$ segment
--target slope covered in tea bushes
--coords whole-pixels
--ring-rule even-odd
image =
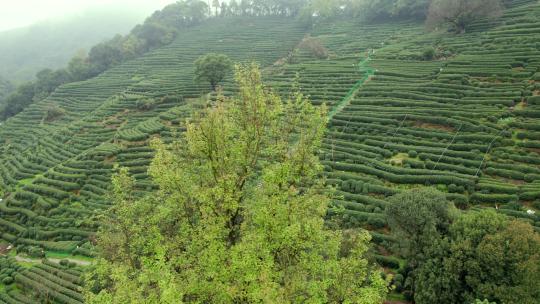
[[[325,160],[329,176],[345,193],[345,197],[352,197],[367,208],[373,204],[380,206],[375,200],[416,185],[433,185],[447,192],[449,198],[462,208],[487,206],[499,208],[500,212],[529,220],[535,227],[540,227],[539,217],[525,212],[533,201],[540,199],[538,141],[536,136],[539,110],[536,100],[539,85],[535,76],[540,66],[539,31],[538,24],[539,8],[537,4],[508,10],[497,26],[483,32],[477,31],[461,36],[426,35],[383,47],[377,50],[370,63],[376,70],[375,76],[359,90],[349,105],[333,117],[327,139]],[[427,48],[435,48],[440,57],[434,60],[419,60]],[[365,216],[357,212],[363,207],[353,206],[353,215],[361,221],[369,220],[373,215]],[[477,27],[484,27],[484,23],[478,22]],[[344,205],[351,207],[349,199]]]
[[[405,189],[425,185],[438,187],[462,209],[497,208],[502,213],[527,220],[540,230],[540,217],[526,210],[537,210],[540,197],[540,38],[540,4],[516,0],[500,20],[493,22],[478,20],[468,34],[456,35],[440,32],[426,33],[422,24],[402,21],[367,25],[351,20],[324,22],[307,29],[291,19],[271,17],[213,20],[180,33],[173,43],[114,68],[95,78],[62,86],[48,98],[32,105],[0,126],[0,231],[2,244],[13,244],[18,253],[42,254],[42,248],[47,253],[93,257],[92,238],[98,227],[95,215],[109,206],[107,195],[115,165],[126,167],[136,179],[139,195],[155,189],[146,172],[154,154],[147,142],[157,135],[167,141],[184,130],[184,121],[208,100],[209,85],[194,83],[193,61],[207,52],[224,53],[237,62],[256,61],[261,64],[265,80],[275,90],[285,95],[296,85],[316,104],[328,104],[331,118],[321,154],[328,182],[336,187],[335,205],[343,208],[348,225],[369,228],[382,254],[393,240],[387,234],[385,212],[386,198]],[[29,303],[38,296],[34,290],[44,290],[57,303],[76,303],[80,300],[75,282],[47,263],[20,270],[23,264],[11,259],[10,269],[16,270],[12,281],[0,288],[0,303]],[[300,47],[306,38],[316,39],[329,51],[326,59]],[[389,268],[399,268],[400,260],[381,254],[376,260]],[[224,94],[233,94],[235,90],[230,79],[224,82]]]

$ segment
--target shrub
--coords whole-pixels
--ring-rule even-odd
[[[2,278],[2,283],[5,285],[9,285],[13,283],[13,278],[10,276],[5,277],[3,280]]]
[[[374,228],[383,228],[386,226],[386,222],[383,218],[379,217],[372,216],[368,218],[368,224]]]
[[[530,96],[532,97],[528,97],[527,100],[528,104],[533,105],[540,105],[540,96]]]
[[[394,285],[397,292],[401,292],[403,288],[404,279],[403,275],[398,273],[398,274],[395,275],[393,279],[393,285]]]
[[[540,197],[540,191],[527,191],[529,192],[524,192],[520,194],[519,195],[520,200],[530,201],[532,200],[539,199]]]
[[[306,37],[308,38],[303,39],[299,46],[300,49],[303,49],[308,51],[314,56],[320,59],[324,59],[328,58],[329,54],[328,50],[324,47],[319,39],[310,37]]]
[[[65,110],[56,105],[50,105],[47,109],[45,115],[44,120],[48,122],[54,121],[55,120],[59,118],[65,114]]]
[[[517,195],[501,194],[484,194],[477,192],[472,195],[471,194],[471,199],[473,202],[480,203],[503,203],[501,204],[507,203],[509,204],[518,200],[519,199]]]
[[[154,108],[157,105],[157,101],[153,99],[147,98],[143,99],[140,99],[136,101],[136,105],[137,109],[147,111],[145,110],[150,110]]]
[[[39,258],[44,257],[45,255],[44,251],[39,247],[33,246],[29,246],[27,250],[28,254],[30,257]]]
[[[527,174],[524,176],[524,180],[527,182],[533,182],[537,180],[540,180],[540,175],[538,174]]]
[[[382,266],[394,269],[398,269],[399,267],[399,260],[395,258],[386,256],[376,255],[375,257],[377,262]]]
[[[435,59],[436,54],[436,50],[432,47],[426,47],[422,53],[422,59],[425,60],[431,60]]]

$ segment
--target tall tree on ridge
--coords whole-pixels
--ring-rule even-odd
[[[451,25],[452,30],[459,34],[464,33],[469,25],[477,18],[498,18],[502,13],[503,6],[500,0],[433,0],[429,8],[428,16],[426,22],[427,27],[433,29],[440,25],[449,24]]]
[[[225,55],[221,54],[210,53],[200,57],[195,62],[195,80],[200,81],[208,81],[215,92],[217,86],[226,76],[232,68],[233,64],[229,57]]]

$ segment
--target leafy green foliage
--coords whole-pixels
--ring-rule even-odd
[[[35,95],[34,84],[32,83],[27,83],[17,87],[16,91],[7,96],[0,105],[0,120],[3,120],[16,114],[23,110],[26,106],[32,103]]]
[[[430,0],[312,0],[307,3],[303,10],[302,19],[310,19],[315,22],[317,18],[328,19],[343,17],[351,17],[358,18],[364,21],[368,21],[398,18],[416,18],[422,20],[426,17],[426,15]]]
[[[61,108],[56,105],[52,105],[48,107],[44,118],[45,121],[50,122],[55,120],[59,118],[65,114],[65,110]]]
[[[202,56],[195,61],[195,81],[205,81],[209,82],[213,90],[215,90],[217,85],[224,79],[231,70],[233,64],[231,60],[226,55],[210,53],[206,55]]]
[[[123,170],[113,178],[115,204],[106,219],[99,240],[102,256],[92,276],[88,298],[90,303],[162,302],[216,302],[225,303],[270,301],[283,303],[322,302],[380,303],[386,295],[386,284],[377,269],[372,267],[365,258],[370,237],[365,231],[332,231],[325,226],[324,219],[329,201],[328,191],[319,177],[321,167],[315,153],[321,143],[326,117],[325,108],[315,108],[302,95],[295,93],[285,102],[263,85],[258,67],[252,65],[236,68],[236,79],[239,89],[238,96],[230,100],[221,97],[189,124],[185,136],[168,146],[155,140],[156,156],[149,170],[160,189],[157,193],[142,199],[134,199],[130,191],[134,180]]]
[[[492,18],[499,17],[502,13],[502,4],[500,0],[433,0],[429,8],[428,19],[427,17],[426,23],[428,27],[433,28],[442,24],[449,24],[454,31],[458,33],[463,33],[472,22],[477,18],[485,17]]]
[[[91,214],[108,207],[111,200],[106,195],[114,162],[127,167],[135,180],[133,196],[141,197],[159,187],[146,173],[154,154],[147,141],[156,135],[168,144],[186,129],[184,122],[193,109],[201,106],[197,99],[204,88],[193,82],[193,63],[203,47],[205,52],[226,53],[241,61],[255,58],[263,64],[265,80],[282,96],[287,96],[297,74],[299,87],[312,103],[334,106],[350,96],[350,104],[335,113],[322,146],[324,173],[339,195],[333,202],[343,208],[348,227],[368,227],[378,248],[373,259],[383,266],[399,272],[392,281],[398,287],[410,286],[405,260],[387,254],[397,239],[387,233],[385,207],[389,204],[385,198],[417,185],[433,185],[463,209],[499,208],[500,213],[526,220],[540,228],[540,217],[527,211],[532,208],[538,214],[539,183],[539,156],[532,147],[538,144],[539,127],[532,115],[538,112],[533,96],[538,95],[539,84],[531,81],[538,69],[537,26],[538,5],[515,7],[496,24],[480,19],[471,25],[471,34],[459,36],[436,32],[425,36],[421,25],[412,22],[359,24],[356,19],[346,18],[324,21],[310,29],[311,36],[319,39],[331,52],[330,59],[318,60],[306,52],[298,52],[293,65],[280,60],[306,35],[306,31],[285,18],[231,18],[212,20],[196,28],[180,31],[172,44],[87,81],[62,86],[46,100],[37,102],[0,126],[0,185],[6,196],[0,205],[2,238],[14,244],[19,251],[36,247],[92,256],[95,252],[89,242],[98,226]],[[423,50],[430,46],[451,51],[456,56],[444,56],[446,60],[420,61]],[[50,124],[40,123],[49,103],[66,109],[65,117]],[[224,95],[233,95],[238,88],[227,81],[223,83]],[[174,96],[177,101],[160,101],[166,95]],[[359,78],[369,80],[357,91]],[[365,76],[371,70],[376,70],[374,77]],[[147,222],[136,222],[145,228]],[[370,52],[371,60],[364,59]],[[213,103],[216,95],[210,94]]]
[[[447,201],[444,194],[431,188],[422,188],[405,191],[391,197],[386,212],[388,223],[392,230],[400,241],[399,247],[401,254],[407,258],[410,264],[414,266],[419,264],[425,257],[425,250],[435,240],[447,232],[451,222],[455,215],[452,209],[452,204]]]
[[[394,16],[408,16],[417,18],[421,20],[425,18],[427,14],[429,6],[432,0],[396,0],[392,12]]]
[[[422,190],[394,196],[391,205],[387,207],[388,221],[403,248],[408,249],[399,251],[408,261],[405,285],[416,303],[471,303],[480,298],[499,303],[535,303],[538,297],[540,270],[540,256],[538,252],[540,245],[540,235],[534,231],[530,224],[518,220],[510,221],[505,216],[492,211],[471,212],[458,216],[447,216],[453,213],[447,204],[441,203],[445,199],[431,190]]]
[[[534,303],[538,298],[538,279],[540,275],[538,249],[540,245],[540,236],[534,231],[530,225],[520,221],[507,221],[504,216],[486,211],[465,215],[454,224],[450,233],[447,245],[438,250],[434,249],[435,255],[422,268],[419,275],[417,293],[415,297],[419,303],[429,303],[434,299],[444,299],[449,303],[457,303],[470,302],[476,298],[483,298],[502,303]]]
[[[0,77],[0,103],[3,98],[5,98],[13,89],[13,85],[8,81]]]
[[[407,280],[404,287],[407,289],[407,295],[414,294],[415,288],[416,269],[426,261],[430,256],[430,251],[433,244],[437,244],[441,241],[442,235],[446,234],[452,221],[455,216],[455,212],[451,203],[447,201],[444,194],[431,188],[422,188],[405,191],[391,197],[386,212],[388,223],[397,241],[397,246],[396,251],[407,260],[408,267]]]

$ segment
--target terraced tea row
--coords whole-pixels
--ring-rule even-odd
[[[9,285],[4,292],[0,292],[0,304],[30,304],[39,301],[45,303],[61,303],[70,304],[83,303],[84,299],[82,293],[82,269],[72,264],[68,266],[69,262],[62,260],[62,265],[46,260],[41,261],[28,268],[18,266],[14,258],[0,257],[0,276],[3,284]],[[13,281],[17,286],[17,288],[11,285]]]

